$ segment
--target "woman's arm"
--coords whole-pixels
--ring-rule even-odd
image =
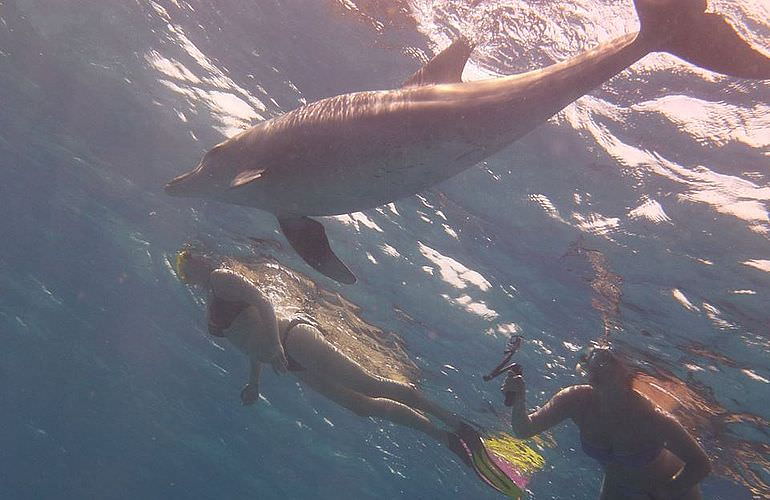
[[[259,396],[259,380],[261,369],[261,364],[257,361],[253,359],[250,359],[250,369],[249,382],[244,387],[241,392],[241,398],[242,404],[246,406],[254,404],[257,400]]]
[[[242,275],[232,270],[225,268],[220,268],[213,271],[210,276],[210,282],[213,293],[218,297],[227,301],[241,301],[249,304],[256,305],[264,303],[272,307],[268,299],[262,294],[254,283]]]
[[[574,418],[590,390],[590,386],[573,386],[563,389],[553,396],[549,402],[539,409],[531,414],[527,414],[526,407],[526,391],[522,376],[509,373],[502,388],[503,393],[510,392],[515,393],[511,420],[513,431],[516,437],[524,439],[540,433],[554,426],[568,418]]]
[[[686,493],[711,473],[710,461],[704,450],[679,422],[672,415],[657,409],[655,415],[657,432],[664,438],[665,447],[684,462],[684,467],[672,477],[668,483],[662,486],[664,497],[677,498]]]
[[[259,333],[265,335],[271,346],[270,352],[274,353],[273,360],[273,367],[279,372],[285,372],[286,359],[280,339],[277,320],[273,306],[269,299],[262,294],[254,283],[242,275],[229,269],[222,268],[211,272],[210,281],[214,295],[224,300],[244,302],[257,308],[262,323]],[[259,361],[254,357],[256,349],[248,347],[252,365],[259,366]]]

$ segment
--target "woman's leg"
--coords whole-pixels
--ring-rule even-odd
[[[447,432],[440,429],[424,416],[411,408],[391,399],[371,397],[354,391],[346,387],[336,383],[324,377],[318,377],[310,372],[298,372],[297,376],[307,385],[329,399],[362,417],[379,417],[400,425],[412,428],[422,432],[432,437],[437,441],[443,444],[447,444]]]
[[[409,385],[371,374],[324,338],[318,330],[310,325],[301,324],[292,328],[287,336],[285,348],[291,356],[310,372],[329,379],[336,384],[343,385],[355,392],[374,398],[384,398],[396,401],[411,408],[425,412],[438,418],[454,430],[458,428],[461,421],[456,415],[424,397],[417,389]]]

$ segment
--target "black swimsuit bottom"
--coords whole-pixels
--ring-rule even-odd
[[[239,314],[248,307],[248,303],[240,301],[227,301],[215,296],[209,300],[208,309],[208,330],[211,335],[219,337],[226,337],[225,330],[228,329]],[[289,331],[294,327],[300,324],[312,324],[307,320],[300,317],[294,317],[289,324],[280,337],[281,342],[287,361],[287,370],[294,372],[306,370],[302,365],[291,357],[286,348],[286,341]]]

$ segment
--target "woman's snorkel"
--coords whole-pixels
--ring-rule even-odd
[[[174,269],[177,275],[182,282],[186,283],[188,282],[188,278],[185,272],[186,265],[188,260],[190,256],[190,249],[182,249],[176,253],[176,256],[174,262]]]
[[[517,352],[521,345],[522,339],[522,335],[513,335],[509,340],[504,351],[504,356],[502,361],[488,374],[483,376],[483,380],[488,382],[505,373],[511,372],[520,376],[523,372],[521,366],[515,362],[511,362],[513,355]],[[509,407],[513,405],[515,394],[511,392],[506,392],[504,404]]]

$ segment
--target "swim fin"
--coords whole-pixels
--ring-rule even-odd
[[[467,452],[471,467],[480,479],[496,490],[510,498],[519,499],[523,498],[524,492],[497,464],[489,454],[483,442],[479,433],[469,425],[463,422],[460,426],[457,435]]]
[[[467,446],[463,442],[457,434],[449,432],[448,435],[448,445],[449,449],[459,457],[464,464],[473,470],[473,463]]]

